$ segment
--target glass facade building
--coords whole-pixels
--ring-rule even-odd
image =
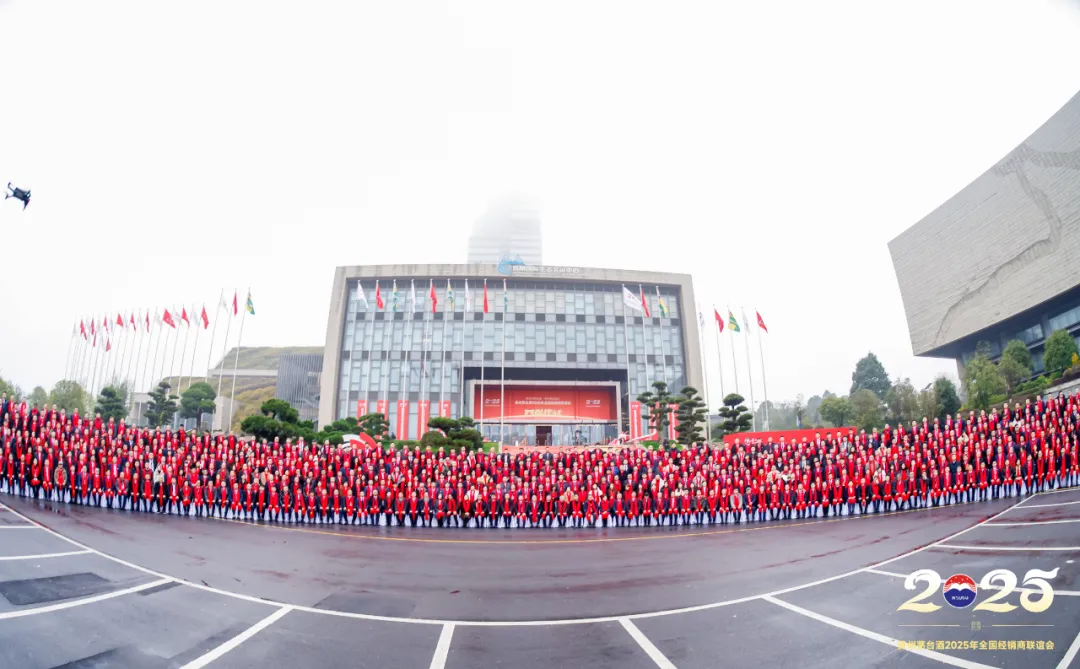
[[[511,443],[605,443],[624,430],[629,401],[657,381],[664,381],[676,393],[688,384],[700,388],[702,374],[694,309],[685,307],[691,297],[689,276],[572,268],[515,267],[512,276],[501,276],[494,265],[444,265],[440,266],[406,266],[411,272],[385,273],[385,268],[339,268],[327,339],[323,397],[336,399],[322,404],[321,422],[385,408],[392,432],[404,426],[408,437],[416,439],[422,415],[470,416],[479,421],[482,413],[476,389],[482,381],[487,404],[501,404],[491,394],[503,380],[517,388],[546,387],[556,394],[577,386],[609,391],[612,413],[577,421],[570,417],[485,419],[483,429],[486,438]],[[651,312],[648,318],[623,303],[622,285],[639,294],[639,282]],[[377,306],[376,281],[383,308]],[[486,277],[488,313],[484,313]],[[345,277],[346,272],[372,276]]]

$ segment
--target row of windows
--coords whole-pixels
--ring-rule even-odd
[[[1080,306],[1077,306],[1053,317],[1049,319],[1049,324],[1051,332],[1061,329],[1068,328],[1080,322]]]
[[[509,281],[505,293],[500,281],[491,281],[487,287],[488,312],[502,312],[540,314],[558,314],[619,316],[641,313],[623,304],[622,287],[604,284],[564,284]],[[468,311],[482,312],[484,303],[484,287],[482,282],[468,282],[470,299],[466,301],[466,281],[452,281],[448,292],[446,280],[435,280],[436,312],[466,312],[466,306],[472,306]],[[432,285],[425,280],[415,283],[415,305],[412,299],[411,285],[400,281],[395,299],[392,283],[380,282],[378,287],[385,306],[383,311],[398,312],[418,311],[431,312],[430,290]],[[637,296],[643,295],[651,315],[659,317],[665,309],[667,318],[681,318],[681,305],[678,288],[660,287],[659,297],[656,286],[636,286],[627,286]],[[350,318],[357,311],[378,311],[374,282],[350,285],[347,311]],[[363,300],[357,288],[363,288]]]

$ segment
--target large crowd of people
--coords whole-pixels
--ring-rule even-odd
[[[127,511],[264,522],[476,528],[515,527],[585,527],[724,524],[881,513],[995,499],[1079,484],[1080,393],[866,431],[824,429],[811,440],[763,442],[748,434],[732,442],[653,450],[628,447],[617,451],[487,453],[461,450],[376,447],[246,439],[235,436],[144,428],[0,398],[0,490],[20,496]]]

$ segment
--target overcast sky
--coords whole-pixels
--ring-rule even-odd
[[[0,202],[0,375],[25,387],[50,386],[63,374],[73,322],[91,313],[204,302],[212,309],[222,288],[252,289],[257,315],[245,324],[245,345],[323,345],[334,266],[396,262],[463,262],[469,228],[491,201],[507,193],[523,193],[538,204],[545,229],[545,264],[689,271],[702,302],[759,308],[770,328],[766,349],[770,400],[848,389],[854,361],[873,349],[891,374],[909,376],[920,387],[953,363],[914,358],[886,243],[1000,159],[1080,89],[1080,5],[1062,0],[869,2],[352,2],[66,2],[0,0],[0,180],[33,189],[33,204],[24,212],[12,201]]]

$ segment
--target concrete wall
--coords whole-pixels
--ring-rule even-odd
[[[508,276],[499,272],[495,264],[449,264],[419,265],[383,265],[338,267],[333,278],[331,301],[327,325],[319,410],[319,425],[331,423],[338,403],[337,386],[340,380],[340,361],[349,282],[360,279],[374,283],[375,279],[397,278],[478,279],[482,282],[485,278],[499,280]],[[513,266],[511,276],[516,279],[531,280],[610,283],[614,284],[678,286],[681,296],[686,374],[688,384],[699,389],[703,388],[703,373],[700,365],[701,355],[699,329],[696,325],[696,303],[691,275],[645,271],[568,267],[534,266]]]
[[[932,354],[942,347],[1034,307],[1080,284],[1080,93],[1028,138],[1028,139],[982,175],[889,244],[909,326],[913,352],[917,355]]]

